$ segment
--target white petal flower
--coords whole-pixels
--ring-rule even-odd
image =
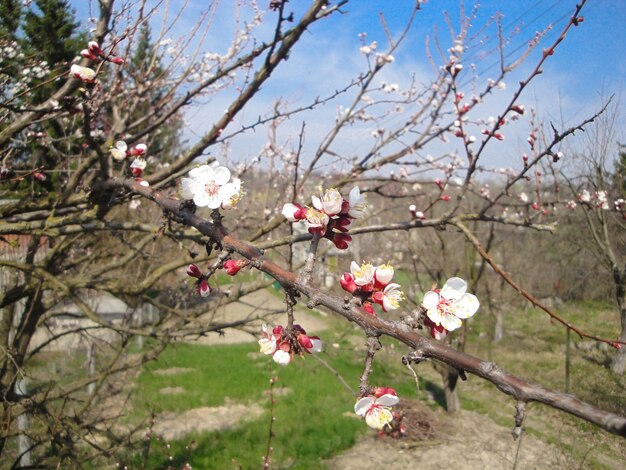
[[[111,154],[115,160],[116,160],[120,161],[125,159],[127,154],[126,155],[127,149],[127,144],[123,141],[117,141],[114,146],[110,150]]]
[[[192,199],[198,207],[209,207],[210,209],[227,208],[231,208],[237,201],[240,195],[241,181],[236,179],[229,183],[231,173],[227,168],[215,163],[211,165],[202,165],[193,169],[189,173],[189,178],[182,178],[182,197],[185,199]]]
[[[335,188],[328,189],[319,199],[317,196],[312,196],[312,202],[314,207],[318,210],[323,212],[329,216],[333,216],[339,214],[341,211],[343,203],[343,198],[339,192]]]
[[[319,232],[321,236],[324,234],[329,221],[329,217],[324,213],[314,208],[309,208],[306,212],[305,224],[310,233]]]
[[[373,284],[374,280],[375,270],[374,266],[368,263],[364,263],[360,267],[356,262],[352,261],[350,268],[351,273],[354,279],[355,284],[360,287],[369,286],[367,285]]]
[[[278,364],[282,366],[287,366],[291,361],[291,355],[287,352],[280,349],[274,353],[272,357],[274,361]]]
[[[377,282],[383,286],[385,286],[390,283],[393,277],[394,273],[394,269],[391,265],[385,264],[387,265],[382,265],[378,266],[375,270],[375,278]]]
[[[355,412],[358,416],[364,417],[367,424],[372,428],[380,430],[386,425],[387,425],[393,420],[393,416],[388,407],[393,406],[398,403],[399,399],[396,395],[386,394],[378,398],[371,396],[364,397],[357,401],[354,408]]]
[[[466,319],[474,315],[480,306],[478,299],[472,294],[466,293],[467,287],[467,283],[461,278],[456,277],[448,279],[441,291],[430,291],[425,294],[422,303],[423,307],[427,310],[427,316],[437,326],[442,325],[446,330],[451,331],[458,328],[462,325],[462,319]]]
[[[261,338],[258,342],[260,348],[260,352],[267,355],[275,354],[277,345],[276,342],[276,338],[272,336],[271,338]]]
[[[308,349],[308,352],[313,353],[318,353],[322,351],[323,344],[321,340],[316,338],[311,338],[312,343],[313,347]]]
[[[348,200],[349,206],[349,216],[355,218],[359,218],[363,216],[365,212],[367,206],[366,197],[360,193],[360,189],[356,186],[350,191]]]
[[[136,168],[142,170],[146,169],[147,164],[146,160],[142,158],[135,158],[132,163],[131,162],[130,168]]]
[[[384,292],[383,290],[382,305],[383,309],[385,312],[399,308],[399,304],[404,298],[404,294],[400,289],[400,285],[396,283],[391,283],[385,287]]]
[[[89,83],[94,81],[96,77],[96,72],[92,69],[87,67],[83,67],[77,64],[73,64],[70,69],[70,73],[76,78]]]

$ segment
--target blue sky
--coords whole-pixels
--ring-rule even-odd
[[[600,96],[622,93],[626,79],[626,30],[623,26],[626,15],[626,0],[589,0],[581,13],[585,20],[577,28],[573,28],[544,67],[544,72],[524,94],[524,104],[535,107],[540,117],[573,125],[600,107]],[[387,41],[379,18],[382,13],[392,34],[396,36],[403,27],[414,0],[352,0],[343,10],[345,14],[337,15],[316,25],[304,35],[302,43],[297,45],[289,60],[280,66],[271,83],[266,85],[250,104],[248,111],[240,116],[238,124],[245,124],[266,113],[274,100],[282,97],[295,106],[305,104],[316,96],[324,96],[339,88],[366,68],[365,58],[358,52],[360,44],[359,33],[367,32],[367,43],[376,39],[382,52]],[[473,24],[472,32],[480,31],[465,53],[467,63],[476,63],[477,83],[480,87],[488,78],[495,77],[498,71],[496,53],[479,60],[480,51],[493,50],[497,43],[495,22],[482,31],[498,11],[502,14],[503,35],[511,38],[505,53],[509,61],[519,54],[537,31],[547,30],[545,45],[551,44],[562,30],[575,6],[576,1],[558,0],[489,0],[481,2]],[[427,83],[433,74],[425,52],[425,37],[430,37],[431,46],[436,35],[444,50],[451,44],[445,11],[454,29],[458,30],[460,14],[459,2],[450,0],[429,0],[418,13],[411,32],[399,50],[394,53],[396,60],[381,76],[382,80],[408,86],[412,76]],[[228,46],[234,27],[234,1],[221,1],[213,27],[205,42],[205,50],[223,52]],[[215,119],[216,110],[222,111],[231,97],[223,97],[194,108],[187,116],[189,137],[203,132]],[[490,104],[485,104],[485,113],[498,114],[498,107],[514,90],[516,83],[526,77],[541,53],[541,46],[514,72],[506,79],[507,89]],[[309,145],[313,145],[321,139],[334,118],[336,108],[333,104],[308,116]],[[171,35],[186,34],[207,3],[203,0],[190,0],[186,11]],[[254,154],[254,147],[263,145],[264,133],[259,132],[240,141],[236,150],[245,156]],[[525,141],[526,130],[519,127],[505,144],[507,152],[516,153]],[[349,153],[369,132],[360,131],[347,138],[338,148],[340,153]],[[286,7],[298,16],[310,4],[308,0],[291,0]],[[73,0],[81,21],[86,19],[90,2],[86,0]],[[285,129],[285,139],[301,125],[295,118]],[[336,101],[339,106],[349,103],[347,96]],[[474,3],[466,3],[465,14],[470,14]],[[268,35],[273,31],[269,25],[259,32]],[[259,6],[265,8],[269,0],[259,0]],[[173,6],[181,4],[182,0],[170,0]],[[473,88],[467,78],[467,92]],[[270,12],[266,19],[272,19],[275,14]]]

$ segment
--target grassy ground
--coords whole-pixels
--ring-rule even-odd
[[[179,412],[203,406],[218,406],[230,403],[257,403],[265,406],[265,413],[261,418],[226,431],[197,433],[179,441],[170,442],[170,449],[153,440],[147,468],[164,468],[171,462],[178,468],[188,461],[195,468],[258,468],[267,448],[269,415],[269,377],[278,376],[276,387],[289,392],[276,394],[272,468],[324,468],[324,460],[353,445],[368,429],[352,415],[353,395],[336,377],[334,373],[309,355],[284,368],[275,367],[269,372],[270,359],[258,353],[256,344],[209,347],[181,343],[168,349],[157,362],[147,365],[138,379],[134,410],[136,417],[149,415],[151,409]],[[549,387],[563,390],[565,385],[565,328],[550,322],[542,312],[531,310],[510,312],[506,318],[506,339],[496,345],[489,339],[493,321],[485,311],[480,313],[469,323],[467,352],[493,360],[509,371]],[[579,420],[542,406],[530,404],[526,424],[527,432],[557,446],[580,463],[582,468],[619,468],[626,459],[623,441]],[[604,365],[612,352],[571,336],[571,359],[569,391],[581,398],[605,409],[626,415],[626,396],[623,377],[614,376]],[[443,406],[439,374],[427,363],[416,368],[421,383],[416,391],[414,376],[399,362],[405,348],[391,340],[383,340],[384,347],[380,354],[370,383],[395,387],[401,397],[417,397],[435,407]],[[363,357],[363,338],[350,324],[331,321],[332,328],[320,334],[327,342],[322,357],[348,381],[350,387],[356,390]],[[514,402],[485,381],[471,376],[459,389],[463,408],[489,416],[500,425],[513,428]],[[615,314],[599,304],[562,306],[561,313],[573,323],[598,335],[615,335]],[[176,375],[157,375],[154,370],[181,366],[192,370]],[[183,387],[184,394],[164,395],[158,391],[167,387]],[[137,455],[131,462],[135,468],[141,459]]]
[[[467,352],[493,360],[508,371],[550,388],[571,393],[581,399],[608,411],[626,415],[626,377],[616,375],[607,367],[614,352],[612,348],[570,334],[570,374],[566,379],[567,336],[565,327],[550,320],[544,312],[532,309],[525,311],[512,311],[505,316],[505,340],[495,344],[489,339],[493,321],[488,315],[478,315],[470,324]],[[557,445],[587,468],[620,468],[626,461],[626,452],[622,438],[615,437],[581,420],[561,413],[539,404],[531,404],[526,422],[528,432]],[[474,379],[462,384],[461,397],[464,408],[486,414],[502,425],[513,426],[514,403],[485,381]],[[559,315],[587,332],[611,338],[619,331],[617,314],[606,305],[588,303],[562,305],[557,308]]]

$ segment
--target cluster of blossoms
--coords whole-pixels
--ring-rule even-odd
[[[578,200],[582,203],[591,204],[595,205],[598,209],[608,210],[610,207],[608,201],[608,195],[607,191],[597,191],[592,194],[586,189],[581,192],[578,196]]]
[[[123,161],[128,157],[135,157],[129,167],[133,176],[137,181],[142,179],[143,172],[147,165],[147,162],[144,157],[147,151],[147,146],[144,144],[139,144],[130,149],[124,141],[117,141],[110,149],[111,156],[117,161]],[[145,180],[140,183],[146,185],[148,184]]]
[[[365,419],[366,423],[372,428],[382,430],[384,426],[389,424],[393,419],[393,415],[389,408],[400,402],[396,392],[393,388],[383,387],[376,387],[374,391],[373,395],[366,396],[359,399],[354,406],[354,410],[357,415]]]
[[[421,305],[426,309],[426,316],[424,319],[424,325],[429,328],[431,337],[438,340],[443,339],[449,332],[461,327],[463,319],[467,319],[475,314],[480,305],[478,299],[472,294],[467,293],[467,283],[462,278],[454,277],[447,280],[442,288],[429,291],[425,294]]]
[[[210,295],[211,291],[210,287],[208,283],[208,279],[206,275],[201,272],[197,265],[193,264],[189,264],[186,272],[189,277],[195,279],[195,289],[198,295],[202,297],[207,297]]]
[[[124,64],[124,59],[110,55],[106,55],[99,45],[96,41],[89,41],[87,49],[83,49],[80,53],[81,56],[90,60],[107,61],[119,65]],[[76,78],[86,83],[94,83],[97,75],[96,71],[91,68],[81,66],[77,64],[73,64],[70,69],[70,74]]]
[[[226,209],[232,208],[238,202],[242,195],[241,188],[241,181],[235,177],[231,182],[231,174],[228,168],[220,166],[218,162],[214,162],[211,164],[205,164],[195,168],[189,172],[189,177],[182,178],[182,197],[186,200],[193,200],[196,206],[201,207],[208,207],[211,209],[217,209],[221,208]]]
[[[271,355],[273,360],[280,365],[285,366],[291,362],[297,353],[302,356],[303,352],[309,353],[319,353],[322,349],[322,342],[318,336],[308,336],[303,328],[299,325],[294,325],[292,329],[288,330],[279,325],[270,330],[266,324],[262,325],[262,338],[258,341],[260,348],[260,352],[267,355]]]
[[[382,308],[384,312],[397,309],[404,296],[399,284],[391,282],[394,274],[394,267],[387,265],[374,266],[369,263],[364,263],[359,266],[354,260],[350,266],[350,272],[344,272],[340,279],[340,283],[343,289],[355,296],[360,297],[363,301],[363,306],[367,313],[376,316],[371,303],[372,302],[379,304]]]
[[[282,210],[282,214],[288,221],[293,222],[303,221],[309,232],[327,238],[333,242],[338,249],[347,249],[352,237],[347,234],[353,220],[363,216],[367,205],[365,196],[360,193],[359,187],[355,187],[349,192],[348,200],[342,197],[338,190],[332,188],[325,191],[320,197],[311,196],[313,207],[306,207],[296,203],[286,203]]]

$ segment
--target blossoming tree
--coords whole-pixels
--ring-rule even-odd
[[[504,371],[494,363],[464,353],[444,342],[469,318],[480,313],[480,301],[466,281],[455,275],[421,291],[412,308],[383,249],[385,238],[408,232],[455,229],[506,282],[553,318],[575,329],[528,293],[490,256],[474,227],[503,225],[543,231],[551,228],[534,215],[543,211],[539,204],[527,213],[510,213],[523,198],[518,189],[547,161],[558,161],[560,143],[593,120],[596,115],[541,140],[532,118],[528,154],[516,159],[515,168],[502,173],[502,184],[492,193],[479,181],[486,149],[504,139],[511,124],[528,116],[522,95],[568,34],[581,24],[585,1],[573,8],[569,20],[555,40],[543,45],[530,72],[492,119],[478,117],[485,99],[505,87],[504,78],[539,47],[541,33],[510,64],[502,58],[497,76],[482,83],[470,78],[470,62],[465,60],[471,16],[463,18],[437,63],[431,82],[400,90],[398,84],[378,83],[426,2],[417,1],[397,36],[388,31],[387,46],[368,41],[364,34],[355,50],[365,67],[343,86],[299,105],[278,101],[267,113],[249,121],[244,111],[253,107],[253,98],[268,84],[316,24],[339,17],[350,1],[312,0],[296,15],[287,1],[267,1],[267,12],[255,2],[236,2],[233,41],[223,53],[197,43],[210,29],[219,3],[210,4],[187,34],[176,40],[169,37],[181,14],[165,15],[148,2],[99,0],[90,40],[57,80],[63,84],[42,102],[22,106],[17,92],[4,93],[0,129],[2,151],[0,225],[3,272],[0,389],[3,399],[0,453],[17,431],[12,423],[19,414],[34,413],[42,429],[31,432],[32,446],[47,464],[51,439],[55,454],[79,463],[132,442],[132,434],[121,435],[97,408],[112,377],[154,358],[171,341],[259,323],[260,350],[282,366],[297,367],[296,356],[320,353],[324,341],[297,323],[293,305],[306,298],[306,306],[323,308],[359,326],[365,335],[364,365],[355,402],[346,404],[371,427],[384,430],[395,419],[391,408],[401,400],[390,384],[370,384],[371,368],[384,337],[395,338],[410,348],[404,362],[440,361],[464,377],[467,372],[490,382],[517,401],[516,424],[520,432],[527,402],[538,402],[586,420],[610,432],[626,437],[626,419],[554,390],[550,390]],[[49,382],[25,394],[16,387],[39,352],[72,333],[108,352],[97,372],[62,386]],[[284,291],[287,325],[268,325],[270,318],[204,321],[202,316],[218,303],[236,302],[239,295],[268,286],[268,280],[251,281],[229,296],[219,287],[219,272],[235,276],[244,268],[265,273]],[[211,99],[215,103],[208,127],[169,161],[161,161],[150,145],[166,125]],[[159,19],[163,26],[155,40],[153,58],[166,50],[170,59],[160,62],[158,75],[148,66],[142,79],[126,72],[143,24]],[[120,323],[104,319],[87,299],[106,294],[126,301],[132,311],[147,303],[161,312],[149,325],[128,313]],[[344,292],[327,290],[316,279],[322,253],[330,248],[348,253],[353,261],[342,267],[335,280]],[[334,100],[344,103],[312,148],[305,145],[307,114]],[[77,317],[90,320],[54,332],[42,343],[35,344],[36,334],[62,316],[68,303],[77,306]],[[365,130],[372,140],[349,156],[340,156],[332,149],[344,135]],[[268,136],[255,155],[233,155],[230,146],[262,129]],[[63,148],[58,166],[33,165],[27,147],[34,144],[43,152]],[[155,341],[139,355],[123,355],[134,336],[151,337]],[[73,130],[52,145],[42,123]],[[304,122],[285,142],[278,137],[291,118]],[[618,347],[624,343],[577,329],[578,334]],[[293,248],[308,246],[301,267],[294,261]],[[113,332],[115,338],[93,339],[102,330]],[[172,290],[186,274],[192,285]],[[369,236],[377,246],[364,247],[358,240]],[[146,92],[158,86],[158,96],[147,102]],[[89,398],[81,395],[88,384],[96,385]],[[55,180],[52,188],[41,187],[41,180]],[[400,200],[402,210],[389,209]]]

